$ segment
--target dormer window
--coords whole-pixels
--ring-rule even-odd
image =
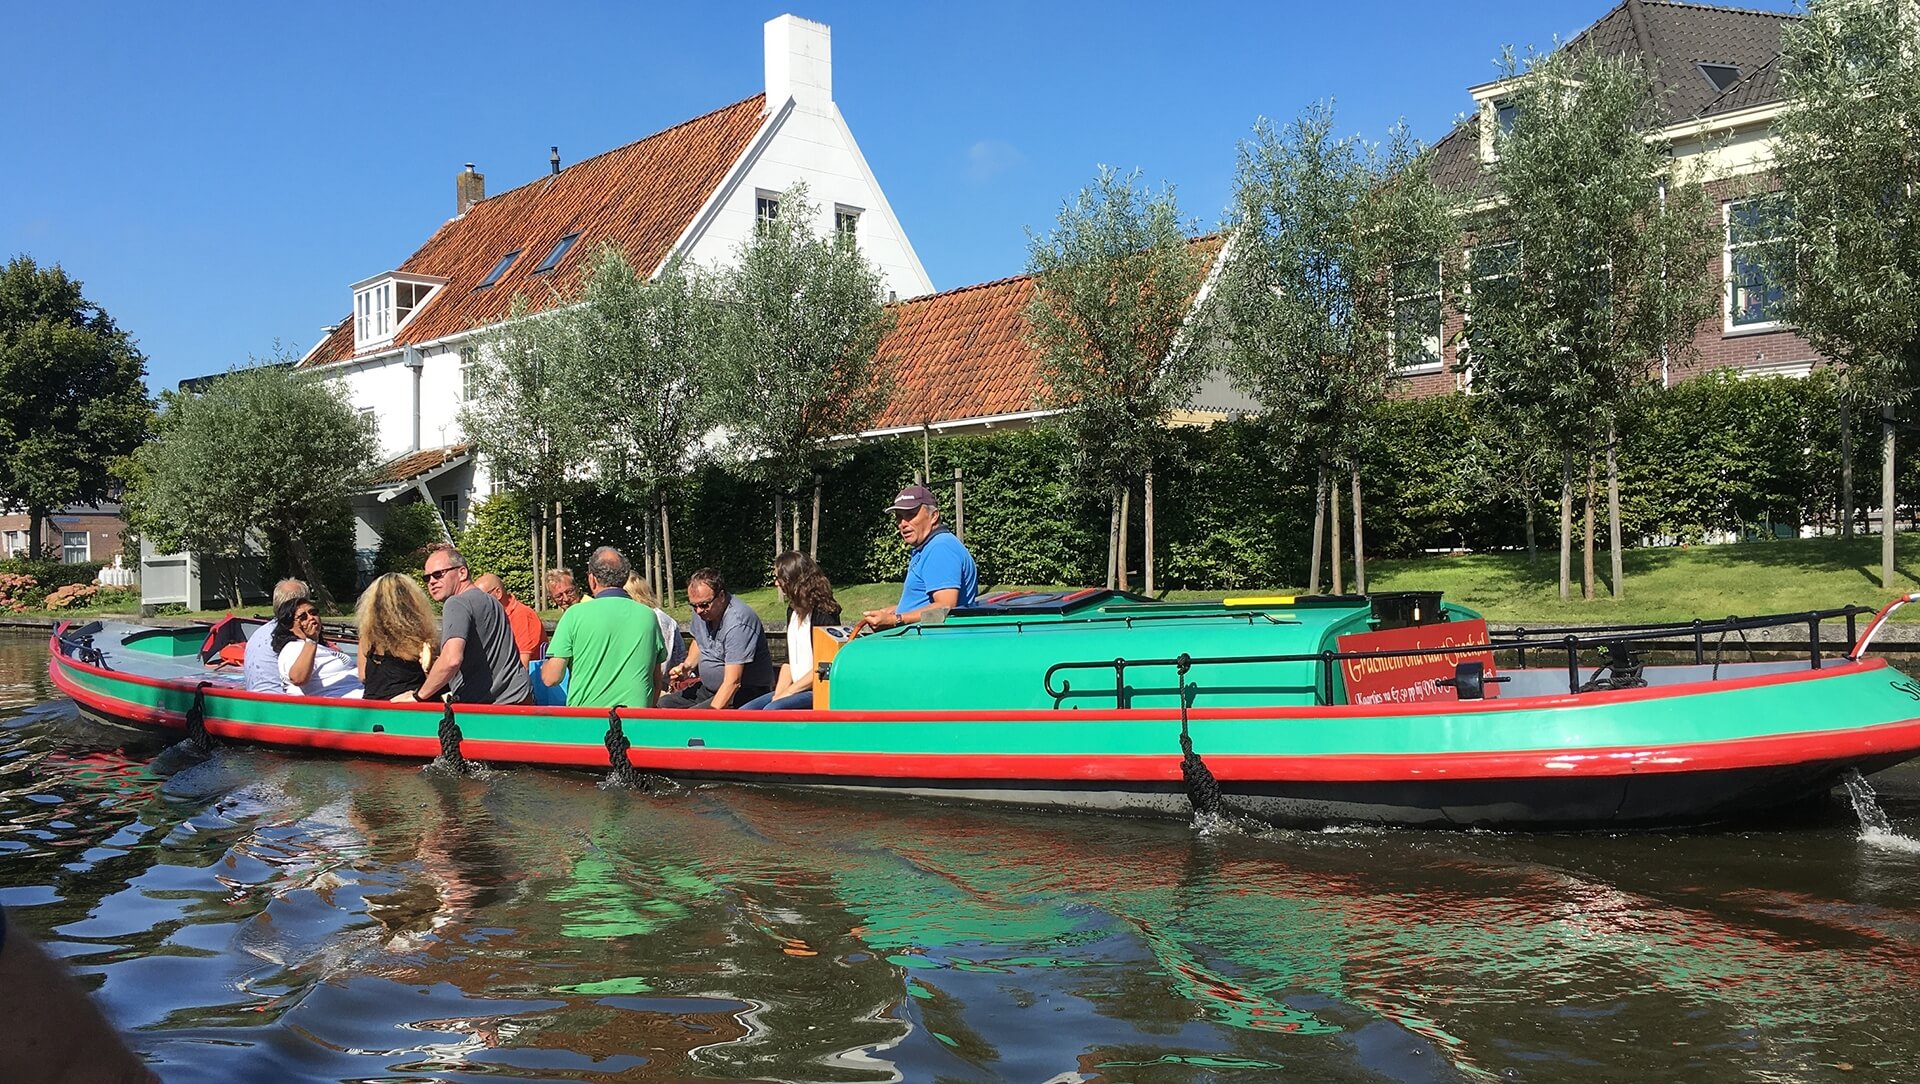
[[[560,238],[546,258],[536,268],[533,273],[537,274],[549,271],[556,267],[579,238],[580,234],[576,231]]]
[[[1519,108],[1517,102],[1511,99],[1494,102],[1493,110],[1496,129],[1498,133],[1503,135],[1511,133],[1517,119]]]
[[[387,345],[402,326],[408,322],[446,280],[440,277],[391,272],[354,284],[355,349],[361,351]]]
[[[1724,92],[1738,82],[1742,74],[1739,66],[1701,62],[1697,65],[1702,74],[1714,87],[1717,91]]]

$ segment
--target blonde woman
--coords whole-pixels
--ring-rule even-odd
[[[430,668],[437,639],[437,623],[426,594],[411,576],[390,572],[376,579],[363,593],[356,606],[359,628],[358,671],[366,690],[365,699],[390,700],[401,693],[420,689]]]
[[[684,660],[686,655],[686,643],[676,619],[658,604],[657,597],[651,588],[638,573],[630,573],[624,585],[625,593],[635,601],[652,609],[656,616],[667,655],[664,665],[664,669],[670,669]]]

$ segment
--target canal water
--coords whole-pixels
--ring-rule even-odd
[[[0,635],[0,906],[68,959],[165,1080],[1106,1081],[1864,1081],[1920,1078],[1920,770],[1879,774],[1871,833],[1841,796],[1826,817],[1787,828],[1635,835],[1366,831],[1201,833],[1182,823],[1001,811],[719,785],[649,795],[603,790],[588,775],[517,769],[470,781],[422,772],[419,765],[228,749],[202,761],[161,741],[85,723],[48,685],[43,640]]]

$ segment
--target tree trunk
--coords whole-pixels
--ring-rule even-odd
[[[1583,541],[1582,595],[1584,601],[1591,602],[1595,596],[1594,560],[1595,556],[1595,507],[1597,485],[1596,464],[1593,457],[1589,453],[1584,506]]]
[[[785,528],[783,495],[776,489],[773,498],[773,558],[776,562],[783,549],[784,534]]]
[[[1624,583],[1622,537],[1617,457],[1617,432],[1610,427],[1607,453],[1609,538],[1612,598],[1616,601],[1624,599]]]
[[[544,597],[544,586],[549,565],[548,560],[548,526],[546,520],[544,501],[539,507],[538,517],[541,521],[539,528],[538,544],[535,573],[536,580],[542,587]],[[551,605],[552,601],[551,597],[546,597],[547,604]]]
[[[1354,546],[1355,580],[1355,590],[1357,594],[1366,594],[1368,590],[1364,565],[1364,542],[1362,520],[1362,498],[1360,473],[1356,465],[1352,472],[1353,541]]]
[[[792,503],[791,513],[792,531],[792,542],[791,551],[798,553],[801,549],[801,504],[797,492]]]
[[[29,530],[28,559],[37,561],[43,558],[44,551],[43,538],[48,510],[42,507],[30,507],[28,511],[30,525]]]
[[[1320,590],[1327,492],[1326,468],[1324,464],[1317,469],[1310,571],[1308,589],[1309,595],[1318,595]]]
[[[1525,506],[1525,535],[1528,563],[1530,568],[1537,566],[1538,556],[1536,518],[1536,504],[1532,499],[1531,484],[1524,485],[1522,499]]]
[[[654,537],[655,530],[650,517],[642,516],[640,526],[640,566],[638,570],[649,591],[658,599],[660,594]]]
[[[1106,584],[1107,589],[1114,589],[1117,584],[1117,546],[1120,518],[1120,492],[1116,486],[1110,490],[1110,524]]]
[[[546,609],[544,579],[542,574],[539,542],[538,513],[529,517],[529,541],[530,561],[533,571],[533,583],[532,592],[533,604],[536,610]]]
[[[809,556],[817,561],[819,549],[822,496],[822,480],[817,474],[813,480],[813,498],[812,502]]]
[[[952,526],[953,532],[960,541],[965,542],[965,514],[963,468],[956,467],[953,474],[954,496],[954,521]]]
[[[335,602],[328,587],[314,565],[310,551],[303,538],[297,532],[287,531],[284,536],[290,558],[299,577],[308,584],[310,596],[321,611],[332,610]]]
[[[568,568],[564,546],[564,518],[562,502],[555,500],[554,505],[554,544],[553,555],[555,568]]]
[[[1572,469],[1572,452],[1563,448],[1562,453],[1560,508],[1559,599],[1568,602],[1571,592],[1571,545],[1573,492]]]
[[[1840,407],[1840,498],[1839,502],[1841,515],[1840,533],[1843,540],[1851,540],[1854,533],[1853,459],[1852,448],[1851,412],[1843,398]]]
[[[665,588],[661,596],[662,605],[670,609],[674,604],[675,584],[670,536],[670,520],[667,496],[663,490],[659,498],[660,536],[661,552]]]
[[[1144,591],[1148,596],[1156,597],[1156,586],[1154,560],[1155,538],[1154,477],[1153,471],[1146,471],[1144,479],[1144,488],[1143,492]]]
[[[1892,591],[1894,574],[1896,517],[1895,510],[1895,447],[1896,433],[1892,406],[1886,404],[1882,409],[1882,504],[1881,527],[1882,585],[1884,590]]]
[[[1327,499],[1330,527],[1329,534],[1330,542],[1331,592],[1335,595],[1343,594],[1343,580],[1342,557],[1340,538],[1341,528],[1339,507],[1340,503],[1339,487],[1336,480],[1329,488]]]
[[[1130,547],[1129,543],[1131,486],[1122,488],[1118,524],[1117,560],[1116,568],[1118,590],[1130,590]]]

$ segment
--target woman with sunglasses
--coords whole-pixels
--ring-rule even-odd
[[[280,673],[290,694],[344,698],[362,698],[364,691],[354,660],[325,641],[319,615],[311,599],[290,599],[276,609],[276,627],[272,640]]]

